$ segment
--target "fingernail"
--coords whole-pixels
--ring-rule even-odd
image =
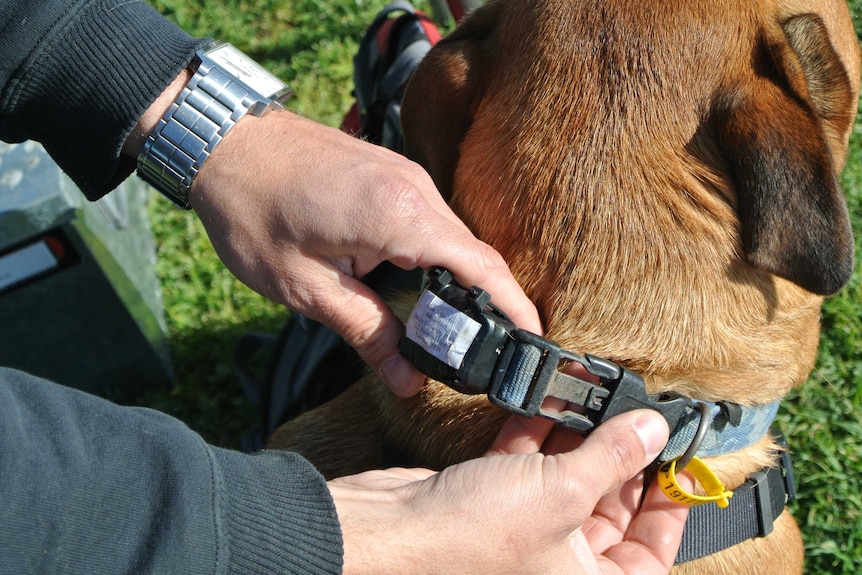
[[[654,459],[665,447],[668,437],[667,425],[663,417],[657,413],[653,412],[648,412],[639,416],[634,425],[634,430],[638,435],[650,460]]]
[[[399,355],[395,355],[384,362],[379,371],[381,377],[386,385],[399,397],[406,397],[413,394],[413,388],[414,372],[407,360]]]

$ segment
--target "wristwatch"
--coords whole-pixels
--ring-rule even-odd
[[[247,113],[260,117],[275,108],[280,108],[292,93],[286,84],[232,45],[224,42],[215,42],[198,51],[189,67],[195,74],[159,122],[145,143],[137,161],[138,175],[182,208],[189,209],[188,191],[202,165],[231,128]]]

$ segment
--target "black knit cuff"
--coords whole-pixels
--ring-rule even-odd
[[[217,449],[214,454],[221,465],[223,489],[217,489],[222,495],[224,504],[219,519],[229,546],[229,568],[226,573],[238,575],[282,573],[288,575],[337,575],[342,572],[343,542],[334,504],[323,477],[303,458],[293,453],[269,451],[253,456]],[[287,468],[291,474],[284,475]]]
[[[12,138],[38,140],[90,199],[96,199],[115,187],[134,170],[134,161],[121,155],[122,145],[142,114],[192,59],[195,52],[206,40],[194,39],[166,19],[145,2],[130,2],[126,0],[92,0],[78,10],[54,22],[44,40],[26,62],[7,97],[9,115],[6,127]]]

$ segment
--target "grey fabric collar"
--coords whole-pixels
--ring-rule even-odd
[[[668,461],[682,457],[692,444],[701,425],[707,426],[705,434],[696,450],[698,457],[708,457],[736,451],[752,445],[766,435],[779,408],[779,400],[764,405],[740,406],[734,404],[706,402],[707,421],[702,421],[703,417],[701,409],[687,408],[687,412],[676,428],[672,430],[668,444],[658,458],[662,461]]]

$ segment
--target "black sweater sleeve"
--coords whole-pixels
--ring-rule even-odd
[[[30,139],[40,141],[58,164],[92,200],[110,191],[134,170],[134,162],[120,154],[123,142],[145,110],[192,59],[195,51],[204,42],[187,35],[142,0],[2,0],[0,4],[0,140],[17,142]]]
[[[334,506],[324,480],[308,462],[294,454],[273,451],[251,456],[206,445],[198,435],[170,416],[146,409],[120,407],[95,397],[7,369],[0,371],[0,573],[101,574],[135,573],[230,574],[328,574],[341,572],[342,544]]]

